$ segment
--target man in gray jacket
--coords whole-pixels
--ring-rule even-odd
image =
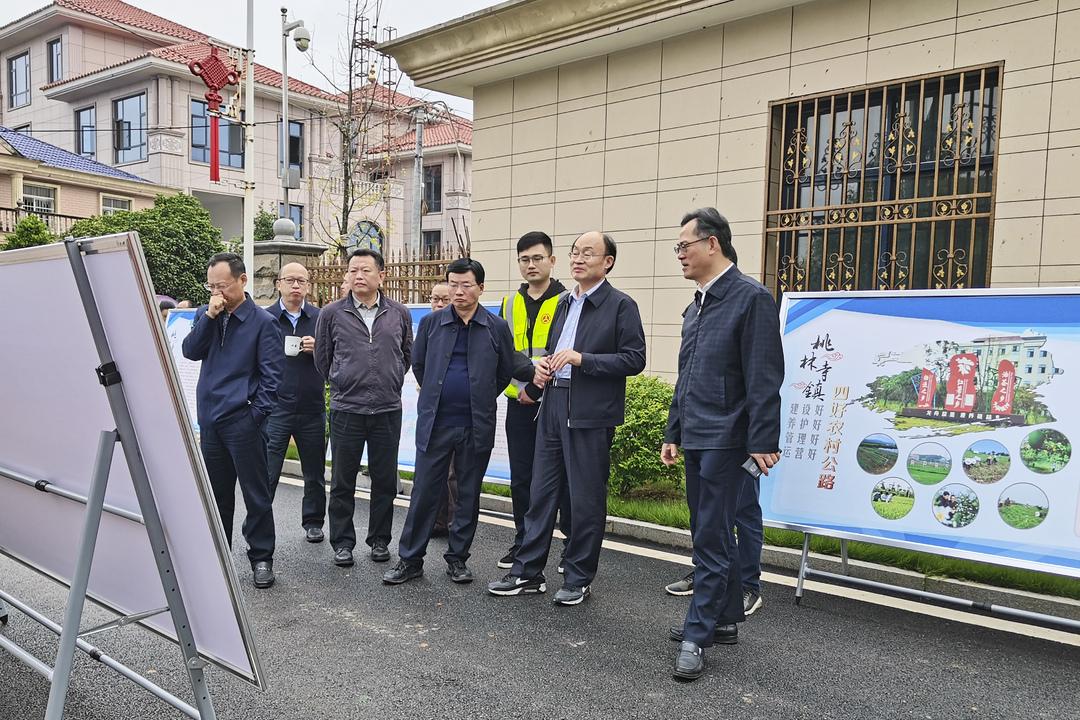
[[[352,292],[327,306],[320,313],[316,332],[315,365],[330,384],[330,424],[332,455],[332,476],[328,510],[330,538],[336,566],[352,566],[356,538],[353,520],[356,479],[366,443],[371,490],[367,543],[371,548],[371,559],[377,562],[388,562],[394,500],[397,488],[397,463],[402,419],[401,392],[404,376],[411,364],[412,324],[409,308],[386,297],[379,289],[386,276],[383,256],[372,249],[358,249],[351,254],[346,279]]]

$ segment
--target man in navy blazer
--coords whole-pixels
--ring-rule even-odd
[[[448,551],[444,554],[450,579],[456,583],[470,583],[474,578],[466,563],[478,520],[481,485],[494,444],[497,398],[513,378],[527,382],[534,377],[533,363],[515,350],[508,323],[479,304],[486,272],[477,260],[462,258],[449,263],[446,276],[452,299],[451,305],[422,318],[413,344],[412,371],[421,388],[417,402],[416,441],[417,456],[411,503],[399,542],[399,563],[383,575],[383,582],[394,586],[423,575],[423,560],[441,502],[447,491],[447,475],[451,461],[455,468],[458,487],[457,506],[449,530]]]
[[[753,476],[742,466],[750,457],[764,475],[779,460],[780,392],[784,368],[777,304],[764,285],[740,273],[728,223],[715,208],[704,208],[683,216],[678,244],[674,248],[685,278],[696,282],[694,301],[684,312],[677,380],[660,457],[665,465],[675,464],[681,446],[685,457],[687,500],[690,512],[695,562],[694,593],[682,628],[670,628],[670,637],[681,642],[673,670],[676,678],[693,681],[704,673],[703,649],[717,643],[737,643],[737,624],[745,619],[734,525],[740,502],[757,502]]]
[[[197,409],[202,452],[226,538],[231,545],[236,485],[238,480],[248,512],[243,527],[256,588],[268,588],[274,583],[273,562],[275,531],[263,428],[275,405],[285,357],[282,337],[271,315],[258,308],[244,289],[247,278],[243,260],[234,253],[218,253],[209,260],[206,287],[212,292],[209,303],[197,310],[190,332],[181,344],[184,357],[201,363],[197,392]]]

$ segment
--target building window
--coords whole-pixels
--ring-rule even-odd
[[[382,230],[378,224],[369,220],[363,220],[358,222],[348,237],[348,249],[369,248],[383,253],[384,237]]]
[[[76,153],[89,158],[94,158],[96,154],[96,108],[92,106],[75,111],[76,139]]]
[[[989,283],[1001,67],[988,67],[906,80],[845,92],[776,103],[771,106],[765,277],[777,293],[800,290],[842,290],[986,287]]]
[[[1025,365],[1025,373],[1028,374],[1032,374],[1033,370],[1033,366],[1031,365]]]
[[[118,164],[123,163],[145,160],[147,156],[146,129],[147,110],[145,92],[113,101],[114,151],[114,162]]]
[[[131,199],[127,198],[111,196],[102,196],[101,201],[101,215],[110,215],[118,212],[131,210]]]
[[[425,207],[425,213],[438,213],[442,211],[442,178],[443,170],[442,165],[424,166],[424,187],[423,200]]]
[[[56,188],[48,186],[42,186],[27,183],[23,185],[23,200],[22,205],[24,209],[32,213],[49,214],[56,214]]]
[[[47,43],[48,82],[53,83],[62,80],[63,76],[62,43],[62,39],[58,38]]]
[[[9,90],[9,108],[16,108],[28,105],[31,99],[30,88],[30,53],[27,51],[8,60]]]
[[[30,123],[27,123],[11,129],[13,130],[11,131],[27,135],[32,135],[32,127]]]
[[[304,206],[289,203],[289,216],[295,225],[295,230],[294,237],[298,240],[303,240],[304,216]],[[279,217],[283,216],[282,210],[283,204],[279,202],[278,207]]]
[[[244,165],[244,141],[242,124],[233,122],[220,117],[218,127],[219,151],[219,162],[221,166],[242,169]],[[207,102],[192,100],[190,104],[191,124],[191,161],[210,163],[210,116],[207,109]]]
[[[1027,349],[1027,357],[1030,358],[1034,358],[1035,354],[1034,355],[1035,351],[1033,349],[1029,349],[1028,351]]]
[[[1041,349],[1039,357],[1044,358],[1048,356],[1048,352],[1046,350],[1042,350]]]
[[[1040,365],[1039,368],[1039,374],[1045,374],[1047,369],[1045,365]]]
[[[422,257],[426,259],[434,259],[439,257],[441,253],[441,231],[437,230],[431,231],[422,231],[421,246]]]
[[[289,165],[290,169],[297,169],[303,178],[304,131],[304,127],[302,122],[289,120],[289,140],[288,144],[289,154]],[[279,163],[278,172],[280,176],[281,153],[280,142],[279,142],[278,165]],[[278,125],[277,130],[280,136],[280,125]]]

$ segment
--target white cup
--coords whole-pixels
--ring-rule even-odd
[[[301,352],[301,336],[286,336],[284,339],[284,350],[286,355],[291,357],[296,356]]]

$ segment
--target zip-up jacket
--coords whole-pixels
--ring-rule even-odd
[[[410,365],[413,339],[411,315],[407,307],[380,294],[378,311],[370,331],[356,309],[351,293],[329,304],[320,311],[316,330],[315,365],[319,372],[330,383],[330,409],[369,415],[401,409],[401,390],[405,373]]]
[[[245,300],[230,314],[226,327],[224,311],[214,319],[206,315],[207,305],[198,308],[189,333],[182,342],[182,352],[187,359],[201,362],[197,391],[197,412],[199,425],[206,427],[246,407],[258,426],[274,409],[284,361],[283,339],[272,318],[255,305],[250,296],[245,294]]]
[[[285,356],[283,374],[277,395],[276,412],[294,414],[323,414],[325,405],[324,393],[325,381],[314,365],[314,353],[301,352],[294,356]],[[279,300],[266,308],[284,336],[315,337],[320,309],[305,301],[295,328]]]
[[[566,291],[564,285],[556,279],[552,278],[546,291],[536,300],[529,295],[529,283],[522,283],[517,292],[505,297],[500,305],[499,316],[507,321],[514,339],[515,350],[522,353],[531,360],[546,355],[546,337],[553,319],[553,313],[546,313],[541,317],[541,311],[546,304],[555,305],[554,299]],[[533,384],[514,380],[507,388],[505,394],[512,399],[516,399],[522,390],[534,400],[539,398],[542,391]],[[525,311],[520,318],[515,308],[519,296]],[[537,327],[541,328],[543,338],[536,338]]]
[[[737,267],[731,267],[705,292],[700,310],[694,303],[685,309],[678,366],[679,371],[664,440],[692,450],[719,449],[744,449],[750,453],[770,453],[779,451],[780,419],[780,389],[784,375],[783,349],[775,300],[763,285],[741,273]]]
[[[612,428],[622,424],[625,418],[626,377],[640,374],[646,366],[646,347],[643,327],[636,302],[628,295],[616,289],[606,280],[585,298],[572,349],[582,354],[581,367],[572,367],[569,394],[569,428]],[[570,297],[569,293],[559,300],[548,341],[547,349],[549,354],[554,352],[567,317]]]

